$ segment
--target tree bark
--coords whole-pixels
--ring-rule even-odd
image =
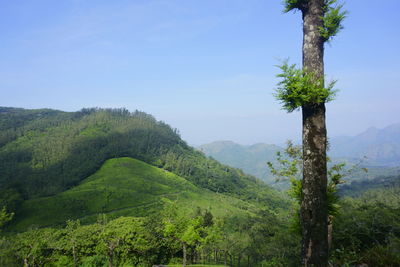
[[[333,216],[328,216],[328,250],[330,251],[332,246],[333,234]]]
[[[186,267],[187,261],[187,252],[186,243],[183,242],[183,267]]]
[[[227,253],[228,252],[224,251],[224,266],[227,266]]]
[[[77,267],[77,259],[76,254],[75,245],[73,245],[73,255],[74,267]]]
[[[114,266],[113,262],[114,258],[114,250],[115,248],[113,244],[109,244],[108,247],[108,265],[109,267],[113,267]]]
[[[303,181],[302,200],[300,213],[302,232],[302,249],[301,253],[303,266],[310,266],[325,267],[328,263],[328,246],[327,207],[327,177],[326,152],[327,136],[325,118],[325,103],[311,103],[302,106],[303,126],[302,139],[303,137]],[[303,70],[308,73],[315,75],[315,79],[324,78],[324,40],[321,35],[319,29],[323,26],[324,6],[324,0],[308,0],[302,8],[303,20]]]

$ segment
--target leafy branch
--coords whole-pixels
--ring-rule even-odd
[[[349,13],[347,11],[342,9],[343,8],[343,4],[336,4],[337,0],[325,0],[325,10],[323,20],[324,26],[319,28],[321,36],[324,38],[324,41],[328,41],[338,33],[343,28],[342,21],[347,17],[345,16]]]
[[[289,65],[287,60],[285,60],[282,65],[278,65],[282,72],[276,76],[282,79],[278,84],[278,87],[274,96],[283,104],[283,108],[289,112],[296,110],[303,106],[328,102],[334,99],[337,90],[333,90],[337,81],[331,81],[325,88],[324,83],[324,77],[316,77],[315,73],[306,72],[302,69],[296,68],[296,64]]]

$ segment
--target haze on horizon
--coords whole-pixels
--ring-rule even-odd
[[[286,114],[272,95],[276,85],[279,60],[290,58],[290,62],[300,64],[302,39],[300,13],[283,14],[281,1],[244,0],[196,1],[163,0],[111,1],[90,1],[80,0],[56,1],[45,0],[41,1],[6,1],[0,11],[0,31],[2,35],[0,70],[0,106],[31,108],[51,108],[74,112],[84,107],[125,107],[132,111],[138,108],[179,129],[183,139],[190,144],[198,145],[218,140],[231,140],[240,144],[269,143],[281,143],[288,139],[300,139],[301,113]],[[337,86],[340,90],[337,99],[327,105],[328,132],[330,136],[358,134],[371,126],[381,128],[398,122],[400,91],[400,55],[398,51],[400,21],[397,14],[400,7],[399,0],[388,0],[380,5],[368,5],[363,1],[348,1],[345,6],[349,13],[344,30],[326,48],[325,59],[327,79],[338,79]]]

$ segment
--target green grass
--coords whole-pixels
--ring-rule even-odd
[[[150,211],[160,208],[167,201],[176,201],[181,212],[191,212],[198,207],[211,209],[212,213],[217,217],[234,214],[252,212],[256,207],[251,204],[230,196],[214,193],[205,189],[199,188],[183,178],[164,170],[132,158],[116,158],[106,161],[100,169],[76,187],[53,196],[31,199],[24,202],[10,227],[11,231],[22,231],[34,226],[40,227],[62,225],[69,219],[79,219],[84,223],[90,223],[95,221],[99,214],[104,213],[111,217],[124,216],[133,216],[137,217],[146,216]]]

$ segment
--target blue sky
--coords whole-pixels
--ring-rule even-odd
[[[66,0],[2,1],[0,12],[0,31],[1,35],[0,54],[0,105],[29,108],[51,108],[73,111],[86,107],[125,107],[132,111],[138,109],[151,114],[178,129],[185,140],[196,145],[217,140],[231,140],[244,144],[251,144],[259,142],[281,143],[288,139],[300,139],[301,112],[286,113],[272,95],[277,82],[278,69],[274,66],[287,57],[294,63],[301,63],[301,46],[302,38],[300,13],[283,14],[281,0],[114,0]],[[382,127],[399,122],[400,78],[400,21],[399,16],[400,0],[373,1],[351,0],[346,3],[349,14],[344,23],[345,29],[324,49],[327,79],[337,79],[340,91],[336,100],[326,106],[329,136],[354,135],[371,126]]]

